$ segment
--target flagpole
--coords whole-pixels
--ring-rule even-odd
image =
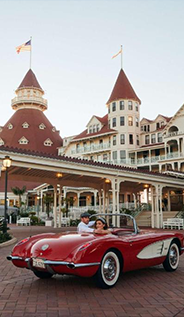
[[[31,70],[32,57],[32,36],[30,36],[31,45],[30,50],[30,68]]]
[[[121,47],[121,69],[123,69],[123,55],[122,44]]]

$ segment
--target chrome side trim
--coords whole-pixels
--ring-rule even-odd
[[[184,247],[181,247],[180,250],[183,251],[184,251]]]

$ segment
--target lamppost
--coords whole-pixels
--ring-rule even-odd
[[[8,176],[8,169],[11,165],[12,160],[11,160],[9,156],[5,156],[5,158],[3,160],[3,166],[5,169],[5,197],[4,212],[4,230],[3,230],[5,234],[7,231],[7,224],[6,220],[7,216],[7,192]]]

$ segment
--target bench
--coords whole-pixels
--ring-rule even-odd
[[[26,225],[26,226],[31,224],[30,218],[28,217],[23,217],[17,220],[17,225]]]
[[[178,218],[168,218],[167,220],[163,222],[163,229],[184,229],[184,219]]]

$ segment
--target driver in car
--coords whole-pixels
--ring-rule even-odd
[[[78,233],[82,233],[86,232],[91,233],[100,233],[98,234],[102,233],[102,230],[101,229],[97,229],[91,228],[95,223],[95,221],[89,221],[89,216],[91,215],[87,212],[85,212],[81,214],[81,221],[78,225],[77,229]]]

